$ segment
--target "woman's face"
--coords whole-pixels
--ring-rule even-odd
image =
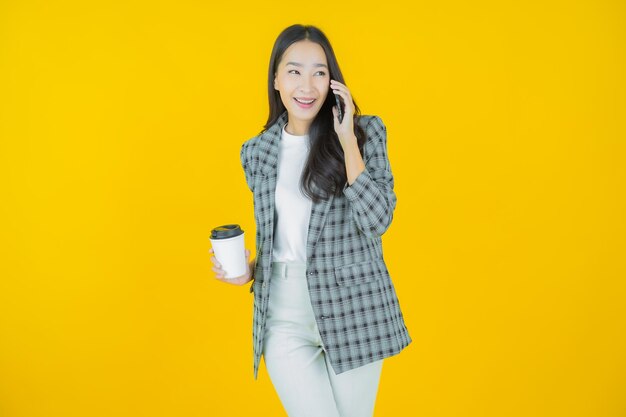
[[[330,78],[328,66],[324,50],[319,44],[306,40],[296,42],[289,46],[283,55],[275,74],[274,88],[280,92],[281,99],[289,114],[290,122],[301,122],[310,123],[315,117],[326,99],[330,84]],[[307,102],[314,100],[311,104],[301,104],[296,99]]]

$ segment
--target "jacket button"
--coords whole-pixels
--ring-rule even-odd
[[[262,284],[262,288],[266,288],[266,283],[265,280]]]
[[[309,271],[309,275],[314,275],[314,273],[312,270],[310,273]]]
[[[324,320],[328,317],[323,315],[319,317],[322,318],[320,319]]]

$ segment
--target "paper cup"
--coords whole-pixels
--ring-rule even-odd
[[[224,278],[228,279],[243,276],[247,271],[247,263],[245,253],[244,231],[236,224],[230,224],[217,227],[212,230],[210,239],[214,254],[225,273]]]

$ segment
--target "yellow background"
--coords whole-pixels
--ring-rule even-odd
[[[0,285],[0,413],[1,417],[168,416],[285,416],[262,362],[258,382],[252,376],[252,296],[246,287],[234,287],[215,280],[209,259],[209,231],[218,224],[239,223],[246,230],[246,246],[255,253],[253,203],[239,161],[240,144],[258,133],[267,119],[267,70],[272,44],[282,29],[294,23],[317,24],[331,39],[347,84],[363,113],[379,115],[387,126],[389,155],[399,198],[392,225],[383,238],[385,255],[413,342],[405,351],[385,362],[375,416],[561,416],[616,417],[626,415],[626,399],[625,2],[616,1],[450,2],[292,2],[278,3],[175,1],[13,1],[0,2],[0,134],[2,262]]]

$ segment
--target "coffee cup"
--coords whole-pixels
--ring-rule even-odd
[[[247,264],[245,252],[244,232],[238,224],[227,224],[212,229],[210,239],[214,254],[225,273],[224,278],[234,278],[242,276],[247,272]]]

